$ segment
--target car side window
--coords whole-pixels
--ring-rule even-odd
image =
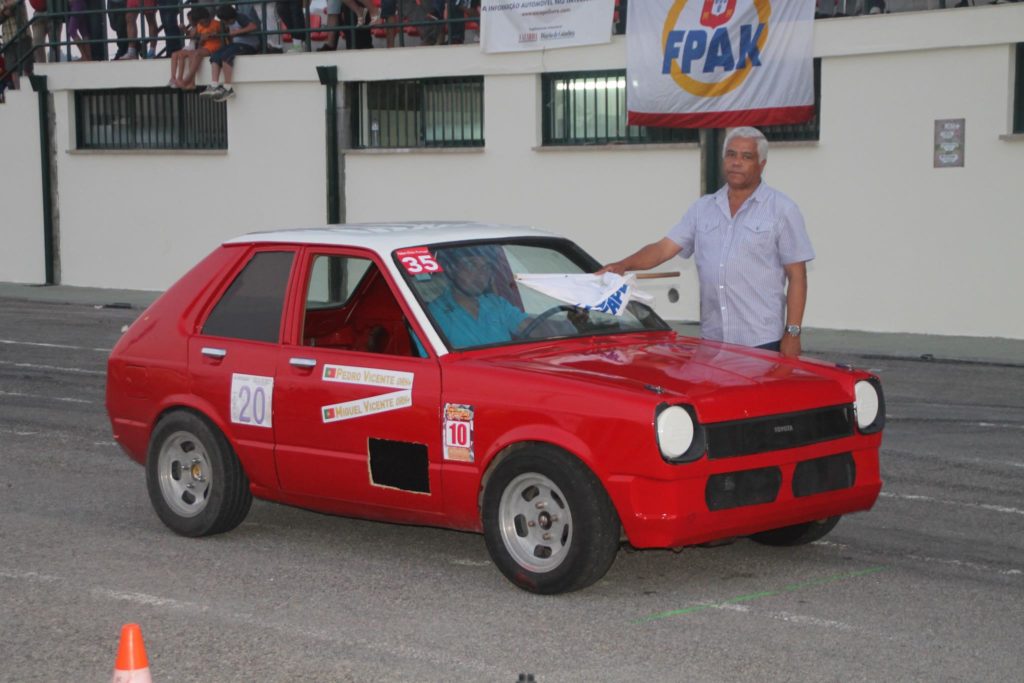
[[[202,329],[202,334],[274,343],[279,341],[282,311],[294,254],[290,251],[263,251],[255,254],[233,281],[211,312]]]
[[[368,259],[351,256],[328,254],[313,255],[310,266],[303,321],[302,345],[404,356],[422,356],[422,347],[413,339],[413,333],[399,304],[378,266]]]

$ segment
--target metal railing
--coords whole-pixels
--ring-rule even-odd
[[[167,33],[166,23],[172,16],[178,29],[187,10],[204,7],[215,13],[217,7],[230,3],[237,7],[251,6],[261,25],[252,35],[260,37],[261,53],[282,51],[272,44],[278,40],[296,42],[307,52],[313,50],[313,42],[326,42],[313,37],[324,36],[327,43],[336,34],[336,41],[347,40],[352,47],[360,34],[391,33],[399,46],[405,46],[407,37],[428,33],[439,41],[445,36],[455,35],[478,22],[480,17],[460,14],[464,11],[455,5],[455,0],[447,0],[447,18],[438,18],[422,13],[412,17],[404,15],[404,3],[398,2],[396,21],[360,25],[344,5],[337,25],[312,25],[309,5],[302,2],[302,26],[268,26],[268,17],[276,17],[277,22],[284,24],[282,17],[268,10],[268,6],[280,4],[271,0],[240,0],[234,3],[212,2],[194,2],[183,6],[180,2],[161,2],[153,6],[131,8],[120,6],[74,11],[36,12],[11,38],[2,48],[7,72],[30,73],[36,50],[44,50],[50,61],[73,61],[72,48],[84,45],[96,48],[94,61],[107,60],[109,45],[127,46],[130,41],[143,45],[152,45],[164,40],[164,49],[152,56],[160,56],[168,51],[167,42],[180,40],[184,44],[186,37]],[[116,17],[154,13],[162,19],[154,35],[147,21],[137,21],[138,33],[134,40],[122,35],[113,26]],[[61,34],[63,26],[70,17],[84,17],[92,33],[102,32],[103,37],[51,39]],[[32,26],[49,23],[46,40],[28,50],[24,49],[25,41],[32,40]],[[110,21],[117,37],[109,37],[106,21]],[[342,17],[351,17],[350,21],[342,21]],[[139,49],[139,56],[146,53]]]

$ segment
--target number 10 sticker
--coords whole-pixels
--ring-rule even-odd
[[[473,439],[473,426],[474,408],[469,404],[445,404],[444,423],[444,459],[453,461],[474,462]]]
[[[231,421],[235,423],[268,428],[272,428],[272,404],[274,379],[270,377],[240,374],[234,373],[232,377],[231,396]]]

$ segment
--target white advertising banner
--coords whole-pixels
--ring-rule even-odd
[[[481,4],[481,50],[486,53],[525,51],[586,45],[611,42],[614,0],[483,0]]]
[[[814,0],[644,0],[628,3],[627,40],[627,102],[630,125],[674,127],[722,127],[772,125],[805,122],[814,116],[813,49]]]

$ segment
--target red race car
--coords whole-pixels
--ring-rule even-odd
[[[871,508],[881,489],[878,454],[886,410],[878,378],[846,367],[680,336],[643,302],[630,279],[608,284],[595,260],[567,239],[540,230],[475,224],[389,224],[281,231],[247,235],[224,243],[169,289],[127,329],[108,359],[107,405],[115,438],[131,458],[145,465],[149,495],[160,519],[179,535],[202,536],[231,530],[244,520],[254,497],[329,513],[482,532],[492,560],[513,583],[531,592],[555,593],[584,588],[605,575],[623,538],[636,548],[672,548],[743,536],[771,545],[798,545],[820,539],[846,514]]]

